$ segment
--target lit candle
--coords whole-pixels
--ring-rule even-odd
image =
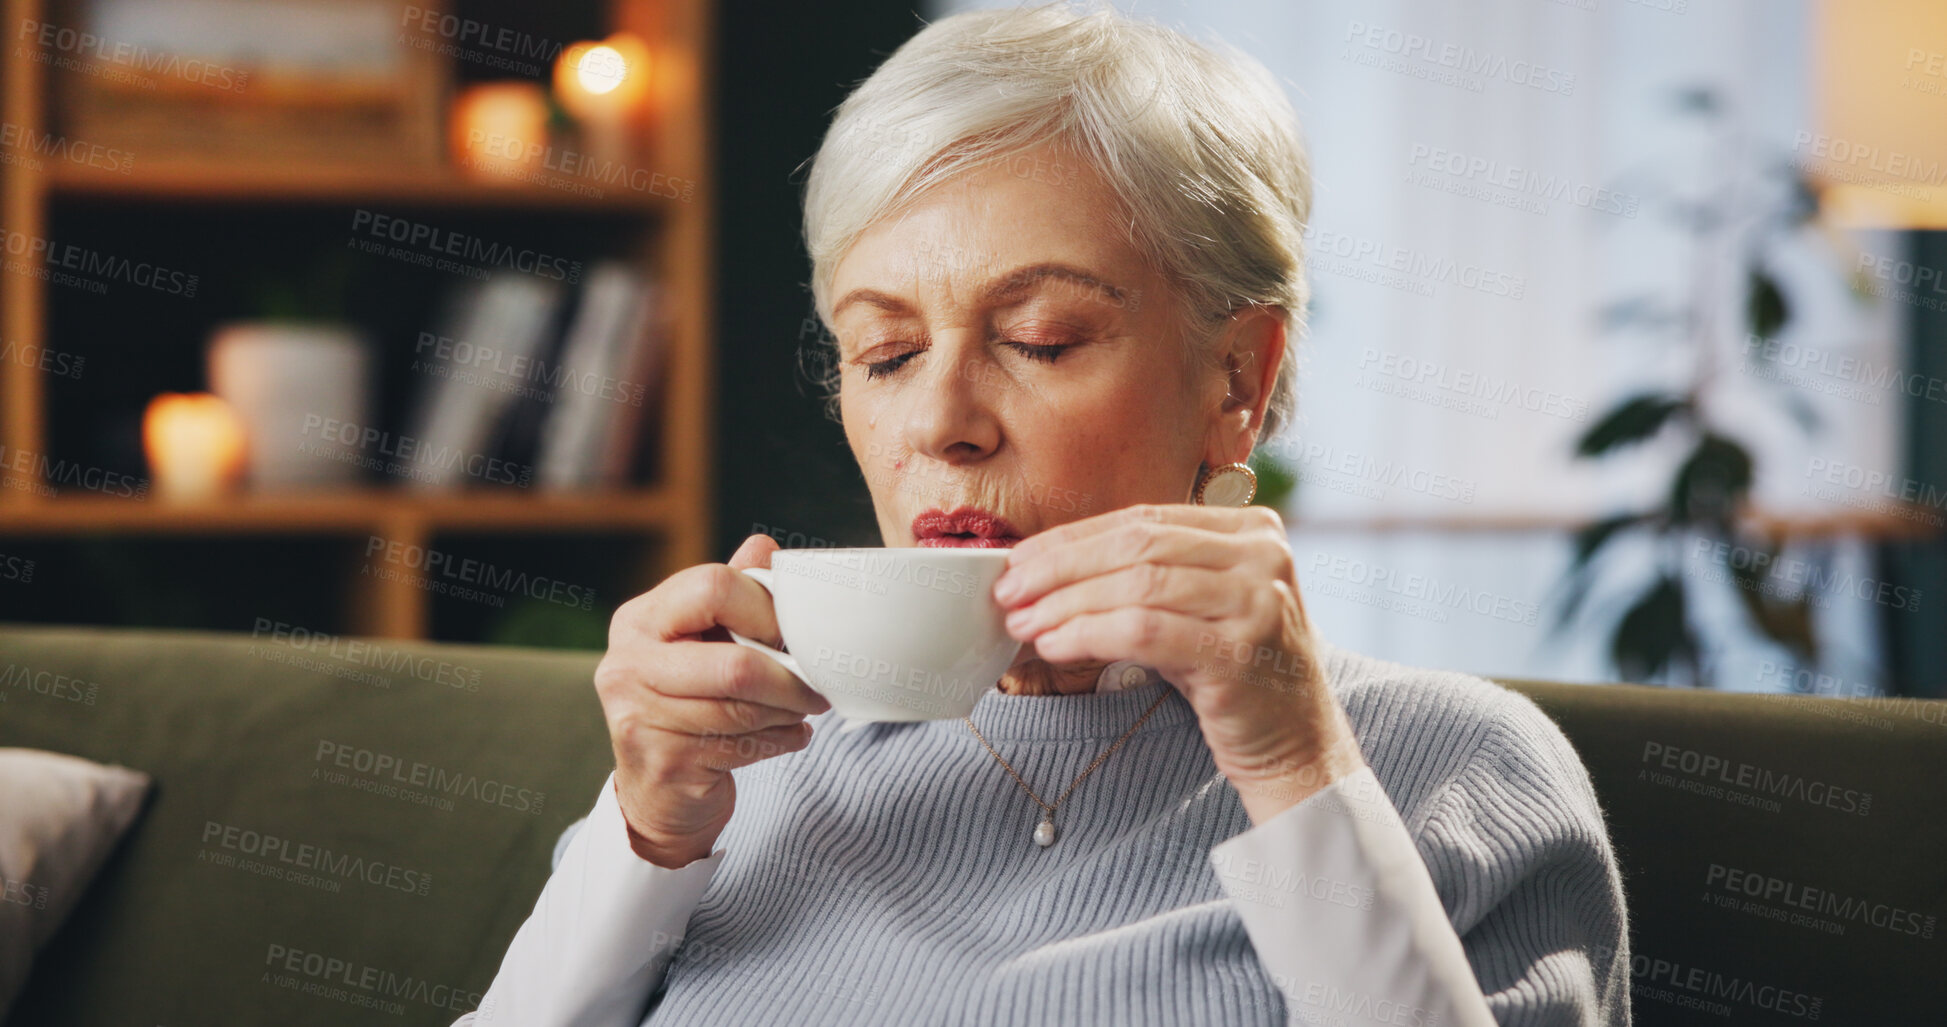
[[[455,162],[465,171],[483,179],[498,180],[516,179],[539,162],[547,147],[548,106],[544,90],[535,83],[511,81],[474,85],[460,94],[453,105],[450,141]]]
[[[246,454],[245,435],[241,421],[225,401],[212,394],[163,393],[155,397],[146,409],[144,421],[144,446],[158,495],[166,499],[192,501],[209,499],[228,489],[240,478]]]
[[[650,81],[650,58],[648,48],[637,36],[619,32],[600,42],[579,42],[562,50],[554,69],[554,94],[583,127],[583,145],[593,159],[624,164],[632,156],[633,144],[630,129],[648,92]]]

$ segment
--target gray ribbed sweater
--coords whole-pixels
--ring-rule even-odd
[[[1043,798],[1055,796],[1166,689],[1171,697],[1059,807],[1060,841],[1043,851],[1028,839],[1040,812],[959,720],[855,727],[821,714],[807,749],[736,771],[737,807],[718,844],[727,850],[652,1001],[645,1025],[845,1024],[1285,1024],[1285,1007],[1209,863],[1210,848],[1252,827],[1234,791],[1215,768],[1189,704],[1165,681],[1124,691],[1059,697],[984,696],[972,719]],[[1403,667],[1324,645],[1327,673],[1372,767],[1410,832],[1499,1024],[1628,1024],[1628,961],[1621,883],[1588,776],[1557,727],[1525,698],[1473,676]]]

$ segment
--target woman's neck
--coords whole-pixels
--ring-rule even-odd
[[[1055,665],[1034,657],[1017,664],[1004,673],[996,687],[1004,693],[1016,695],[1052,695],[1075,694],[1092,692],[1101,672],[1107,665],[1103,663],[1084,663]]]

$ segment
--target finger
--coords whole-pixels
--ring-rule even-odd
[[[747,766],[762,760],[803,749],[809,744],[812,734],[811,724],[800,721],[793,724],[774,727],[737,735],[721,735],[709,738],[698,738],[691,742],[699,752],[701,766],[712,770],[725,771]]]
[[[774,538],[766,534],[753,534],[745,539],[738,549],[727,562],[728,566],[739,569],[756,568],[769,568],[771,555],[781,548]]]
[[[782,643],[770,594],[754,580],[725,564],[707,564],[686,568],[669,577],[654,593],[656,600],[631,613],[639,629],[651,639],[664,642],[693,638],[719,625],[775,647]],[[753,559],[749,551],[762,545],[748,541],[737,555]],[[768,552],[762,558],[768,563]]]
[[[1131,606],[1160,609],[1202,619],[1215,619],[1248,613],[1250,603],[1237,573],[1170,564],[1144,563],[1125,567],[1056,588],[1032,603],[1015,608],[1006,618],[1006,627],[1013,636],[1027,642],[1074,617]]]
[[[807,713],[738,699],[718,699],[670,696],[652,690],[640,701],[643,719],[661,729],[681,734],[706,737],[740,734],[803,722]]]
[[[1282,523],[1273,510],[1261,506],[1238,508],[1201,506],[1188,504],[1138,504],[1055,526],[1024,539],[1010,549],[1010,566],[1035,555],[1043,550],[1120,528],[1131,523],[1163,523],[1228,533],[1276,522],[1282,535]]]
[[[655,647],[651,663],[628,668],[650,689],[665,697],[713,700],[732,699],[804,714],[813,714],[829,711],[830,703],[768,655],[734,643],[688,642]]]
[[[646,726],[636,735],[630,758],[636,774],[655,788],[672,792],[686,792],[695,799],[723,786],[721,772],[807,745],[812,733],[810,725],[802,722],[745,734],[743,743],[736,740],[741,736],[697,737]]]
[[[1025,561],[1014,562],[995,584],[994,596],[1003,607],[1011,609],[1036,600],[1055,589],[1142,562],[1221,569],[1233,568],[1244,560],[1249,537],[1157,521],[1129,520],[1110,528],[1041,551]]]
[[[1200,646],[1214,635],[1210,621],[1146,607],[1124,607],[1115,610],[1081,615],[1037,637],[1034,647],[1042,659],[1055,663],[1089,660],[1108,662],[1128,660],[1156,668],[1165,679],[1183,685],[1189,682]]]

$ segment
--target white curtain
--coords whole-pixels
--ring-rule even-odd
[[[1824,427],[1810,433],[1784,412],[1775,385],[1748,372],[1740,254],[1698,238],[1667,217],[1671,199],[1699,200],[1730,185],[1732,211],[1757,211],[1769,193],[1759,174],[1763,159],[1789,156],[1809,122],[1809,5],[1798,0],[1475,0],[1451,4],[1388,0],[1127,0],[1116,7],[1249,52],[1286,83],[1312,152],[1316,182],[1311,256],[1315,296],[1297,425],[1265,446],[1300,472],[1299,498],[1288,515],[1308,608],[1324,633],[1345,646],[1394,660],[1498,675],[1609,680],[1608,626],[1654,574],[1649,554],[1612,553],[1592,595],[1590,621],[1558,638],[1549,631],[1570,549],[1567,525],[1657,502],[1686,450],[1665,438],[1602,462],[1572,459],[1574,440],[1619,399],[1653,387],[1680,388],[1704,359],[1719,367],[1707,406],[1757,456],[1759,502],[1782,512],[1808,508],[1804,470],[1815,455],[1879,469],[1897,469],[1898,395],[1874,403],[1804,388]],[[1781,339],[1883,362],[1895,360],[1898,312],[1857,302],[1845,289],[1852,245],[1889,253],[1886,239],[1833,240],[1807,230],[1770,248],[1769,266],[1786,285],[1794,316]],[[1781,691],[1791,679],[1789,659],[1746,627],[1735,597],[1707,560],[1685,571],[1719,688]],[[1836,600],[1818,611],[1828,673],[1853,683],[1879,680],[1874,605]],[[1669,306],[1697,297],[1703,328],[1685,340],[1601,322],[1600,313],[1636,296]],[[1836,572],[1871,575],[1864,545],[1825,546]],[[1714,97],[1714,117],[1676,102],[1685,95]],[[1012,4],[942,0],[935,13]]]

